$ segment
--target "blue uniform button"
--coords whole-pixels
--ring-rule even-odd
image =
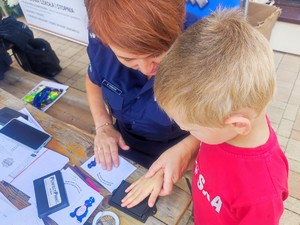
[[[139,94],[136,98],[136,99],[140,99],[140,98]]]
[[[132,124],[135,124],[135,121],[132,121]]]

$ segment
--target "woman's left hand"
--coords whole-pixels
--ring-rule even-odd
[[[192,169],[193,165],[199,149],[200,141],[191,135],[190,135],[174,146],[164,152],[151,166],[145,176],[147,178],[154,176],[161,168],[164,172],[164,180],[162,189],[158,195],[163,196],[171,194],[174,185],[184,174],[188,169]]]

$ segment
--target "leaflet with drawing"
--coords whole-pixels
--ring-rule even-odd
[[[133,173],[136,168],[136,167],[123,158],[119,156],[119,167],[113,167],[112,170],[108,171],[109,170],[103,170],[101,166],[96,164],[95,157],[93,156],[82,165],[81,167],[89,174],[101,184],[108,190],[111,192],[117,188],[123,180],[124,180],[132,173]]]

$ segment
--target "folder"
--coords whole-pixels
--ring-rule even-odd
[[[65,187],[61,172],[62,171],[58,170],[54,172],[40,178],[33,180],[35,194],[36,198],[37,209],[39,218],[44,218],[50,214],[69,206],[69,204]]]

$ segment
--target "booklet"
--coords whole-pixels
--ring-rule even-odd
[[[42,81],[37,85],[29,92],[23,97],[23,100],[44,112],[49,108],[60,98],[64,95],[69,86],[48,81]]]

